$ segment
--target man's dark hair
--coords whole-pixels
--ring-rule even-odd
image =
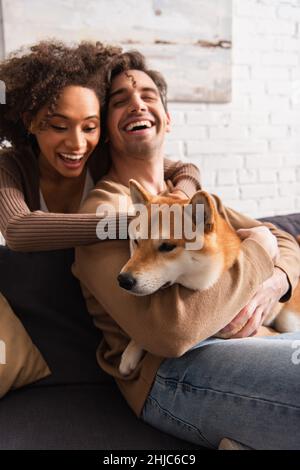
[[[157,87],[159,92],[162,103],[166,112],[167,112],[167,84],[163,76],[159,72],[149,69],[147,65],[145,57],[139,51],[133,50],[115,56],[110,63],[108,67],[107,78],[107,84],[108,88],[107,92],[109,95],[109,90],[111,86],[112,80],[118,75],[126,71],[131,70],[136,70],[141,71],[148,75],[153,81]],[[108,103],[108,100],[105,101]]]

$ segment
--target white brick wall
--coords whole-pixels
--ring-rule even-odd
[[[177,158],[187,159],[197,164],[201,170],[204,188],[221,196],[225,204],[254,217],[295,212],[300,211],[300,0],[233,0],[233,98],[231,103],[223,105],[206,104],[170,104],[170,111],[173,116],[173,130],[169,136],[166,148],[167,152]]]

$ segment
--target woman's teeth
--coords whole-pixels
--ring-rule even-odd
[[[63,159],[67,161],[76,162],[80,161],[84,156],[83,154],[81,155],[74,155],[62,153],[59,153],[59,156]]]

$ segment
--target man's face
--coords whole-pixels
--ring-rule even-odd
[[[169,115],[164,108],[157,88],[154,82],[146,73],[136,70],[130,70],[121,73],[113,79],[110,91],[110,96],[108,106],[107,124],[108,136],[112,156],[125,154],[143,158],[156,154],[162,150],[165,135],[170,129],[170,119]]]

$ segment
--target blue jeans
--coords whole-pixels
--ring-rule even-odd
[[[142,412],[142,419],[149,424],[167,433],[199,445],[211,448],[217,448],[221,439],[225,437],[233,439],[253,449],[300,449],[300,332],[267,337],[224,340],[215,338],[210,338],[200,343],[181,357],[164,360],[160,367]]]

